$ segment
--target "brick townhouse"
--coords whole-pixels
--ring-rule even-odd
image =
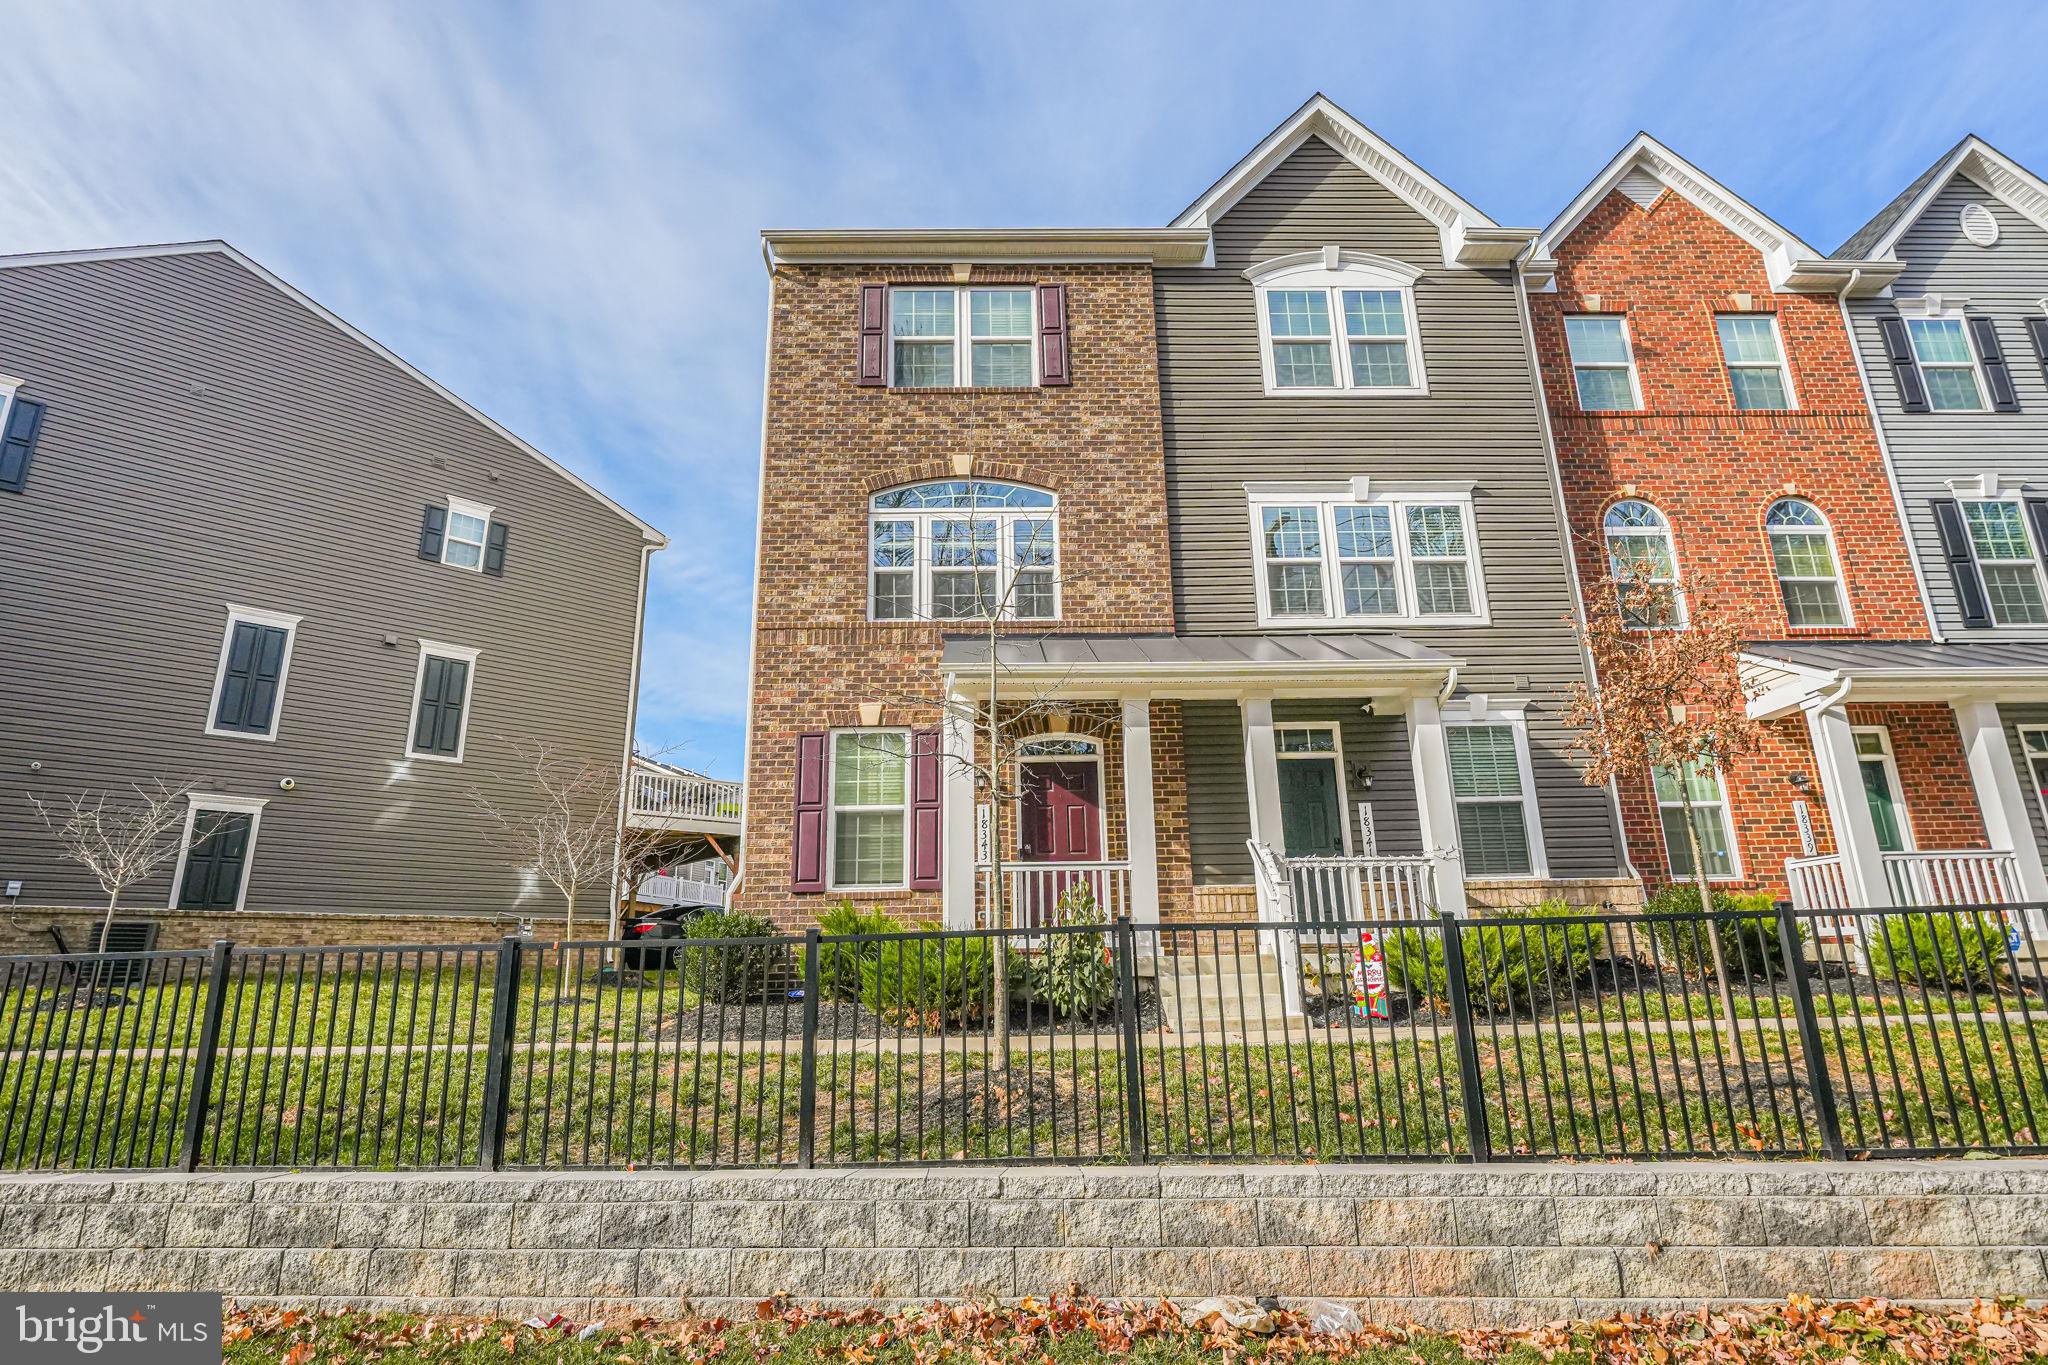
[[[1076,881],[1141,921],[1351,911],[1408,913],[1565,895],[1592,904],[1628,896],[1612,802],[1579,778],[1560,719],[1563,694],[1586,675],[1570,626],[1571,570],[1518,270],[1535,230],[1500,226],[1333,104],[1313,98],[1164,229],[769,231],[771,305],[741,907],[801,926],[844,897],[918,923],[983,924],[991,904],[988,835],[999,813],[1009,914],[1041,919]],[[961,708],[987,704],[992,674],[1002,696],[1042,698],[995,813],[965,759],[983,751]],[[1001,618],[993,661],[978,619]]]

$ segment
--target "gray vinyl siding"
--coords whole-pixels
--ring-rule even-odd
[[[2027,820],[2037,848],[2048,851],[2048,826],[2044,826],[2044,818],[2040,787],[2030,769],[2019,735],[2019,727],[2048,727],[2048,703],[2030,704],[2003,704],[1998,709],[2025,801]]]
[[[1573,605],[1565,549],[1542,430],[1534,374],[1513,284],[1507,273],[1445,269],[1436,228],[1320,140],[1311,139],[1219,220],[1215,230],[1215,267],[1155,271],[1172,560],[1179,628],[1192,634],[1257,631],[1255,567],[1244,482],[1281,479],[1475,479],[1476,532],[1492,622],[1482,627],[1402,626],[1398,634],[1465,659],[1460,691],[1531,697],[1530,738],[1551,869],[1555,876],[1613,876],[1620,862],[1611,805],[1602,789],[1586,787],[1564,755],[1570,740],[1559,720],[1566,691],[1581,678],[1582,658],[1567,620]],[[1415,289],[1419,331],[1430,394],[1426,396],[1309,398],[1263,394],[1254,289],[1242,273],[1260,260],[1331,244],[1392,256],[1425,270]]]
[[[644,537],[635,525],[226,256],[208,253],[0,269],[0,370],[27,379],[21,393],[48,406],[25,495],[0,494],[0,641],[0,879],[24,880],[23,904],[98,904],[104,897],[81,869],[58,859],[25,798],[200,778],[206,792],[267,800],[254,845],[246,904],[252,910],[547,912],[560,897],[530,884],[490,841],[473,789],[516,812],[532,802],[509,745],[544,740],[568,761],[617,764],[625,744]],[[228,603],[300,616],[274,742],[204,735]],[[406,760],[420,639],[479,649],[463,763]],[[449,568],[417,557],[422,507],[453,495],[491,505],[510,533],[503,578]],[[126,896],[136,908],[167,904],[169,869]]]
[[[1991,318],[2012,375],[2020,406],[2019,413],[1903,413],[1877,321],[1899,310],[1891,298],[1856,299],[1850,305],[1859,350],[1893,462],[1914,546],[1942,634],[1961,640],[2048,640],[2048,627],[1967,628],[1963,624],[1931,508],[1932,500],[1954,496],[1946,481],[1989,473],[2026,480],[2029,495],[2048,493],[2048,383],[2023,321],[2040,313],[2040,299],[2048,295],[2048,233],[1960,174],[1941,190],[1899,241],[1896,254],[1906,266],[1894,288],[1895,295],[1914,298],[1932,293],[1967,298],[1966,314]],[[1981,202],[1997,219],[2001,239],[1987,250],[1963,238],[1958,219],[1963,206]]]
[[[1240,708],[1234,701],[1191,701],[1183,704],[1190,808],[1190,836],[1196,885],[1243,885],[1253,880],[1247,843],[1251,830]],[[1351,837],[1357,840],[1356,805],[1363,799],[1373,805],[1380,853],[1420,854],[1423,850],[1405,717],[1364,713],[1364,699],[1277,699],[1274,704],[1275,725],[1317,722],[1339,724]],[[1354,776],[1362,764],[1369,768],[1373,788],[1363,791]]]

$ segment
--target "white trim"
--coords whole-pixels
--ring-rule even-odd
[[[481,572],[488,551],[491,525],[494,513],[493,507],[451,495],[446,498],[447,521],[443,528],[441,564],[470,572]],[[480,538],[474,542],[465,539],[458,541],[454,534],[454,518],[459,515],[482,521],[484,527]],[[467,545],[474,543],[477,553],[476,564],[461,564],[450,559],[449,552],[456,543]]]
[[[1123,778],[1123,810],[1130,885],[1130,914],[1137,923],[1157,923],[1159,919],[1157,836],[1152,745],[1148,698],[1123,698],[1120,705]]]
[[[214,239],[179,243],[0,256],[0,269],[37,267],[45,265],[176,256],[217,254],[228,258],[424,386],[640,530],[647,539],[665,547],[669,538],[601,491],[512,432],[396,354],[226,242]]]
[[[2015,493],[1990,494],[1983,496],[1958,498],[1958,511],[1973,562],[1985,595],[1990,630],[2039,630],[2047,621],[2002,621],[1992,598],[1990,581],[1986,574],[1987,565],[2003,569],[2025,569],[2042,599],[2044,609],[2048,609],[2048,577],[2044,577],[2041,558],[2042,546],[2038,544],[2022,497]],[[2026,554],[2020,558],[1987,560],[1983,557],[1969,518],[1971,506],[1995,504],[2015,508],[2016,525],[2025,543]]]
[[[1342,725],[1334,721],[1276,721],[1273,726],[1274,736],[1275,782],[1277,791],[1278,763],[1329,760],[1335,764],[1338,818],[1343,856],[1352,856],[1355,846],[1351,825],[1351,803],[1343,751]],[[1334,744],[1330,750],[1288,753],[1280,748],[1281,733],[1294,730],[1329,732]],[[1281,807],[1282,823],[1280,841],[1282,852],[1288,856],[1313,856],[1308,854],[1295,855],[1285,849],[1284,796]]]
[[[1243,273],[1253,283],[1264,391],[1270,397],[1412,397],[1428,395],[1427,367],[1420,336],[1414,285],[1423,271],[1406,263],[1360,251],[1348,251],[1333,245],[1317,251],[1296,253],[1261,263]],[[1276,377],[1275,344],[1316,344],[1318,338],[1274,338],[1268,298],[1273,293],[1321,293],[1326,299],[1329,334],[1321,340],[1329,347],[1333,384],[1326,386],[1278,385]],[[1348,333],[1343,297],[1346,292],[1396,293],[1401,300],[1405,334],[1401,337],[1351,337]],[[1383,342],[1402,341],[1411,382],[1404,385],[1359,384],[1350,353],[1352,342]]]
[[[1979,416],[1995,414],[1995,404],[1971,327],[1966,298],[1930,294],[1917,299],[1903,298],[1897,300],[1902,323],[1915,364],[1921,372],[1929,416]],[[1913,326],[1916,321],[1955,322],[1968,357],[1967,365],[1956,361],[1929,361],[1920,353],[1917,334]],[[1977,398],[1976,407],[1948,408],[1936,406],[1929,375],[1936,371],[1959,371],[1966,368],[1972,376]]]
[[[0,374],[0,435],[5,433],[12,403],[17,391],[26,381],[20,378]]]
[[[2048,870],[2044,870],[2042,855],[2027,814],[2027,805],[2012,758],[2002,716],[1996,701],[1958,699],[1951,703],[1989,848],[2011,852],[2021,900],[2036,903],[2048,898]],[[2033,916],[2039,933],[2039,916]]]
[[[1572,373],[1574,405],[1582,416],[1644,411],[1644,405],[1637,362],[1634,351],[1631,324],[1626,312],[1588,312],[1565,313],[1564,324],[1568,367]],[[1625,358],[1624,362],[1598,361],[1580,362],[1573,353],[1571,342],[1571,322],[1585,319],[1611,319],[1619,323]],[[1626,372],[1633,402],[1630,408],[1589,408],[1584,404],[1578,375],[1581,369],[1609,371],[1620,369]]]
[[[422,637],[418,641],[418,653],[413,699],[406,719],[405,756],[410,759],[457,764],[462,763],[466,749],[466,733],[472,718],[473,691],[480,649],[431,641]],[[425,663],[429,657],[460,660],[466,664],[462,717],[456,752],[452,755],[423,752],[416,749],[415,742],[423,688]]]
[[[2048,726],[2020,725],[2015,728],[2019,740],[2023,770],[2021,777],[2033,791],[2037,811],[2044,828],[2048,828],[2048,785],[2035,771],[2036,760],[2048,765]]]
[[[1781,606],[1786,606],[1787,630],[1794,631],[1855,629],[1855,613],[1848,589],[1838,540],[1833,530],[1831,521],[1817,503],[1801,495],[1788,494],[1772,500],[1765,509],[1764,528],[1774,579],[1780,587]],[[1778,536],[1812,535],[1815,528],[1793,526],[1773,527],[1769,522],[1770,511],[1785,503],[1798,503],[1811,509],[1821,520],[1820,530],[1834,571],[1832,581],[1844,619],[1838,624],[1801,624],[1791,622],[1789,606],[1784,602],[1784,588],[1787,578],[1779,571],[1774,542]],[[1810,575],[1792,577],[1791,582],[1810,583],[1824,581]]]
[[[1717,350],[1721,350],[1723,366],[1729,378],[1731,404],[1739,412],[1797,411],[1800,405],[1779,318],[1775,312],[1759,310],[1714,313]],[[1767,320],[1777,356],[1775,362],[1733,361],[1727,357],[1725,345],[1719,332],[1722,320],[1746,320],[1759,318]],[[1736,401],[1735,372],[1739,370],[1761,370],[1776,369],[1786,401],[1781,408],[1743,408]]]
[[[1874,259],[1898,260],[1897,245],[1959,173],[2043,229],[2048,231],[2048,183],[1974,135],[1969,135],[1936,164],[1940,168],[1865,254]]]
[[[901,891],[908,889],[912,830],[911,810],[914,799],[911,759],[913,732],[905,726],[851,726],[828,730],[824,799],[825,826],[824,837],[824,875],[827,892],[851,893]],[[879,735],[895,734],[903,736],[903,796],[900,808],[903,818],[900,848],[901,876],[891,883],[841,885],[836,878],[837,821],[842,810],[836,798],[836,773],[840,737],[847,735]],[[891,808],[882,805],[849,807],[853,813],[882,813]]]
[[[1367,482],[1362,495],[1356,484],[1246,484],[1257,621],[1262,629],[1350,627],[1392,624],[1451,625],[1484,625],[1490,623],[1476,515],[1470,484],[1450,483],[1428,485]],[[1382,507],[1388,510],[1397,609],[1394,613],[1348,614],[1343,610],[1342,569],[1346,561],[1339,556],[1336,510],[1351,507]],[[1466,553],[1464,557],[1470,612],[1421,614],[1417,609],[1416,560],[1407,524],[1407,509],[1420,506],[1455,507],[1462,518]],[[1269,568],[1280,560],[1268,560],[1262,514],[1267,508],[1312,506],[1317,512],[1319,557],[1290,562],[1317,565],[1325,610],[1320,616],[1272,612],[1269,594]],[[1454,559],[1426,556],[1419,562],[1458,562]],[[1290,487],[1299,491],[1273,491]]]
[[[1480,880],[1541,880],[1550,876],[1526,723],[1527,699],[1490,699],[1475,696],[1464,720],[1441,716],[1445,757],[1445,778],[1453,829],[1463,866],[1464,852],[1457,822],[1458,807],[1464,804],[1503,804],[1507,798],[1496,796],[1458,797],[1455,788],[1455,778],[1448,759],[1448,733],[1454,729],[1485,728],[1508,728],[1515,748],[1530,871],[1524,874],[1504,873],[1484,873]],[[1469,878],[1475,875],[1468,866],[1464,874]]]
[[[187,794],[188,808],[181,838],[181,846],[173,876],[167,910],[177,910],[181,898],[189,853],[193,846],[197,814],[202,810],[251,815],[248,845],[245,851],[243,868],[234,909],[238,912],[245,908],[249,882],[253,873],[254,857],[262,813],[268,798],[250,798],[192,792]]]
[[[1905,531],[1908,541],[1908,559],[1930,638],[1936,642],[1946,641],[1930,590],[1921,551],[1912,543],[1914,533],[1884,421],[1872,421],[1871,427],[1879,449],[1897,525]],[[1848,308],[1846,287],[1837,299],[1838,311],[1859,381],[1859,388],[1866,410],[1875,415],[1878,410],[1855,320]]]
[[[1628,621],[1623,611],[1621,623],[1625,629],[1635,631],[1684,630],[1689,620],[1681,563],[1669,517],[1655,501],[1641,495],[1614,499],[1601,512],[1602,547],[1607,559],[1606,585],[1610,591],[1619,592],[1623,567],[1614,553],[1613,541],[1616,537],[1650,539],[1661,535],[1670,566],[1669,586],[1675,619],[1668,625],[1640,624]],[[1617,508],[1628,503],[1638,504],[1652,512],[1658,519],[1658,528],[1634,527],[1609,527],[1608,520]],[[1654,585],[1659,581],[1653,577],[1647,581]]]
[[[1038,290],[1033,284],[987,282],[978,284],[909,283],[890,285],[886,291],[884,368],[887,387],[907,391],[929,388],[968,388],[993,392],[1030,390],[1042,386]],[[954,329],[950,338],[935,336],[897,336],[894,331],[895,302],[899,293],[952,293]],[[1024,293],[1029,300],[1030,318],[1025,334],[975,338],[972,334],[971,305],[975,293]],[[978,385],[973,382],[973,348],[977,340],[985,344],[1027,344],[1030,354],[1028,383],[1008,385]],[[949,343],[953,348],[953,377],[951,385],[899,385],[894,369],[898,344],[932,347]]]
[[[1050,763],[1092,763],[1096,772],[1096,794],[1099,855],[1096,861],[1109,859],[1108,793],[1106,779],[1105,744],[1095,736],[1041,732],[1020,740],[1020,746],[1034,739],[1053,738],[1084,741],[1092,747],[1092,753],[1028,755],[1018,753],[1013,760],[1019,766],[1017,795],[1011,804],[1013,825],[1018,841],[1017,862],[1030,861],[1022,851],[1024,765]]]
[[[935,572],[978,572],[971,566],[934,566],[932,524],[939,521],[993,521],[996,525],[996,599],[1007,604],[1002,619],[1035,622],[1058,622],[1063,609],[1059,496],[1049,490],[1011,480],[979,479],[935,479],[900,485],[869,495],[865,563],[868,620],[877,624],[898,624],[984,620],[980,616],[940,617],[932,613],[932,580]],[[1051,498],[1052,506],[1046,508],[960,507],[878,508],[874,501],[886,494],[935,483],[976,483],[1025,488]],[[1015,526],[1036,521],[1050,524],[1052,563],[1031,566],[1029,571],[1050,576],[1053,609],[1049,615],[1024,617],[1016,613],[1015,582],[1020,572],[1015,553]],[[912,565],[881,567],[875,563],[876,527],[886,522],[909,522],[912,534]],[[911,613],[907,616],[880,616],[877,611],[877,579],[881,573],[911,574]]]
[[[1730,871],[1726,873],[1708,873],[1708,882],[1740,882],[1743,878],[1743,859],[1726,778],[1726,765],[1716,764],[1711,774],[1719,794],[1718,802],[1705,803],[1718,809],[1723,834],[1729,849]],[[1652,763],[1650,774],[1650,791],[1658,826],[1659,843],[1664,855],[1666,876],[1673,881],[1692,880],[1692,873],[1680,874],[1677,870],[1668,834],[1664,826],[1663,812],[1668,809],[1684,810],[1684,802],[1666,802],[1657,791],[1657,769],[1671,766]],[[1682,783],[1686,780],[1681,764],[1677,779]],[[1694,800],[1693,811],[1701,810],[1701,803]]]
[[[290,665],[302,616],[245,607],[230,603],[226,605],[227,614],[214,680],[207,707],[203,733],[209,736],[274,742],[279,732],[282,711],[286,696]],[[261,732],[221,728],[217,724],[219,705],[235,629],[239,622],[282,629],[287,633],[268,730]]]
[[[1901,825],[1900,832],[1903,843],[1902,851],[1914,851],[1917,847],[1910,808],[1886,725],[1859,725],[1851,724],[1852,743],[1856,737],[1867,735],[1878,737],[1881,751],[1875,755],[1864,755],[1859,748],[1857,754],[1859,765],[1875,761],[1883,767],[1894,798]]]
[[[941,264],[1130,263],[1166,266],[1200,264],[1209,249],[1207,230],[1140,228],[996,228],[990,229],[770,229],[760,233],[764,262],[771,274],[783,263]]]

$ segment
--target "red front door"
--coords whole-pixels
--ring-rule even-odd
[[[1020,824],[1020,850],[1023,860],[1034,862],[1092,862],[1101,860],[1100,767],[1092,762],[1030,762],[1023,764]]]

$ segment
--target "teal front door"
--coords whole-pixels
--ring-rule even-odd
[[[1283,852],[1290,858],[1342,856],[1343,852],[1343,807],[1335,755],[1278,759],[1278,781],[1282,818]],[[1308,921],[1340,920],[1346,918],[1345,872],[1338,868],[1293,867],[1290,871],[1296,918]]]

